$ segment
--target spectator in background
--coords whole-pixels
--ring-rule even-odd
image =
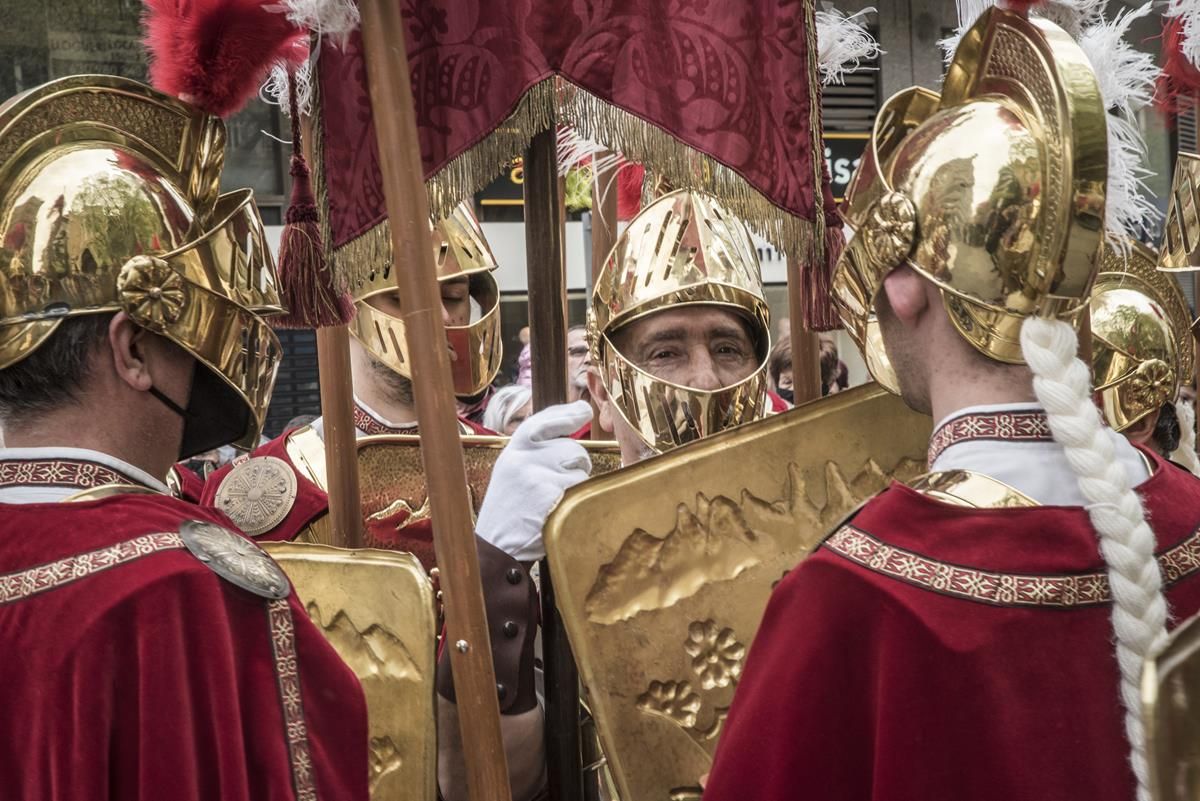
[[[294,417],[288,421],[283,430],[287,431],[308,425],[318,419],[317,415],[307,414],[302,414]]]
[[[531,355],[530,344],[530,331],[528,326],[524,326],[519,332],[518,337],[522,344],[522,348],[518,357],[518,367],[515,384],[527,387],[532,387]]]
[[[772,349],[768,362],[768,371],[769,389],[789,404],[794,404],[792,353],[790,339],[785,337],[777,342]]]
[[[532,412],[532,393],[530,387],[519,385],[510,385],[501,388],[493,395],[484,415],[484,427],[506,436],[511,435],[516,429]]]
[[[848,388],[848,367],[840,360],[836,342],[831,336],[823,335],[819,338],[819,348],[822,386],[822,395],[827,396]]]
[[[567,333],[567,356],[568,390],[567,401],[585,400],[590,401],[590,396],[587,385],[588,369],[591,364],[585,326],[572,326]]]

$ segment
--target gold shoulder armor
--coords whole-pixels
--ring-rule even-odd
[[[909,483],[910,487],[920,493],[949,504],[977,508],[1014,508],[1040,506],[1038,502],[1013,487],[983,474],[962,470],[926,473]]]

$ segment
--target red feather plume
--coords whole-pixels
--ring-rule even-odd
[[[1183,21],[1179,19],[1171,19],[1164,28],[1162,49],[1163,59],[1163,67],[1158,79],[1156,99],[1157,106],[1169,115],[1178,115],[1197,105],[1200,95],[1200,71],[1185,58],[1182,51],[1183,37]]]
[[[224,117],[237,112],[258,90],[273,66],[281,63],[291,65],[302,63],[307,54],[307,32],[288,21],[274,0],[145,0],[145,44],[151,56],[150,77],[155,87],[201,107],[209,113]]]

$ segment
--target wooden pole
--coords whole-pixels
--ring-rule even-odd
[[[802,326],[804,302],[802,276],[799,263],[794,259],[787,259],[790,337],[792,348],[792,359],[794,403],[799,405],[822,397],[821,383],[819,341],[816,333],[804,330]]]
[[[593,192],[591,239],[591,261],[587,285],[590,304],[590,293],[593,288],[594,277],[599,274],[606,259],[616,242],[618,234],[618,198],[619,192],[617,182],[618,168],[610,166],[602,171],[596,171]],[[609,435],[602,431],[598,424],[593,423],[590,432],[590,439],[595,440],[608,439]],[[594,422],[600,413],[595,399],[591,399]],[[594,158],[605,158],[611,154],[607,151],[599,154]]]
[[[524,202],[530,318],[531,361],[533,368],[533,401],[535,411],[567,400],[566,343],[566,291],[564,250],[563,199],[557,172],[556,133],[553,129],[534,136],[524,158]],[[546,704],[546,748],[550,801],[578,801],[583,798],[578,673],[554,597],[554,589],[548,560],[541,561],[542,634]]]
[[[347,326],[317,329],[316,335],[321,403],[324,435],[331,544],[339,547],[358,548],[363,546],[363,535],[355,427],[353,421],[353,394],[349,347],[349,335]]]
[[[415,399],[421,431],[421,452],[431,506],[434,538],[447,623],[446,644],[450,651],[470,797],[475,801],[509,801],[511,794],[501,732],[497,693],[454,398],[429,226],[430,217],[423,176],[400,3],[391,0],[361,0],[362,32],[370,93],[391,231],[397,285],[410,348]]]

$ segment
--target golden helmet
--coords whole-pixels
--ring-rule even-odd
[[[110,76],[77,76],[57,80],[17,96],[0,107],[0,370],[22,361],[50,337],[65,318],[124,310],[137,324],[180,345],[208,369],[192,382],[211,393],[203,402],[223,431],[185,432],[185,442],[202,451],[231,441],[244,448],[257,445],[282,352],[277,337],[260,315],[280,312],[273,259],[250,190],[218,195],[225,137],[221,120],[137,82]]]
[[[1178,152],[1164,228],[1163,245],[1159,256],[1158,269],[1170,272],[1186,272],[1200,270],[1200,155],[1183,152]]]
[[[618,412],[651,448],[659,452],[763,416],[767,413],[766,370],[770,344],[769,310],[764,298],[757,252],[748,229],[713,197],[700,192],[680,190],[662,196],[643,209],[624,230],[596,276],[588,318],[588,334],[592,360]],[[740,314],[750,327],[757,351],[758,367],[752,375],[732,386],[710,391],[681,386],[657,378],[628,360],[613,344],[613,333],[632,321],[681,304],[703,304],[728,308]]]
[[[1186,299],[1173,276],[1156,270],[1157,254],[1140,243],[1131,243],[1131,252],[1126,256],[1106,244],[1102,252],[1101,269],[1091,295],[1092,360],[1095,390],[1100,394],[1105,418],[1116,431],[1122,431],[1176,398],[1181,383],[1190,377],[1194,357],[1190,313]]]
[[[476,396],[491,384],[499,370],[502,358],[502,341],[500,330],[499,292],[492,272],[497,268],[497,262],[472,211],[465,202],[459,204],[450,215],[431,227],[438,282],[463,277],[468,278],[470,295],[480,314],[467,325],[447,325],[445,329],[453,354],[451,365],[454,393],[461,397]],[[367,301],[378,295],[397,292],[390,258],[382,269],[372,269],[354,289],[357,312],[350,330],[372,356],[402,376],[412,379],[404,321],[373,306]]]
[[[987,357],[1006,363],[1022,363],[1019,335],[1022,320],[1031,315],[1051,316],[1077,324],[1092,284],[1102,235],[1107,162],[1106,111],[1090,63],[1073,39],[1051,22],[992,7],[962,37],[939,94],[915,87],[889,98],[877,116],[871,140],[847,193],[844,216],[855,232],[837,266],[833,282],[834,298],[844,323],[861,348],[880,341],[871,331],[875,297],[887,273],[905,263],[937,286],[953,324],[966,340]],[[882,384],[895,386],[894,376],[875,374]],[[867,364],[886,365],[886,358],[868,355]]]

